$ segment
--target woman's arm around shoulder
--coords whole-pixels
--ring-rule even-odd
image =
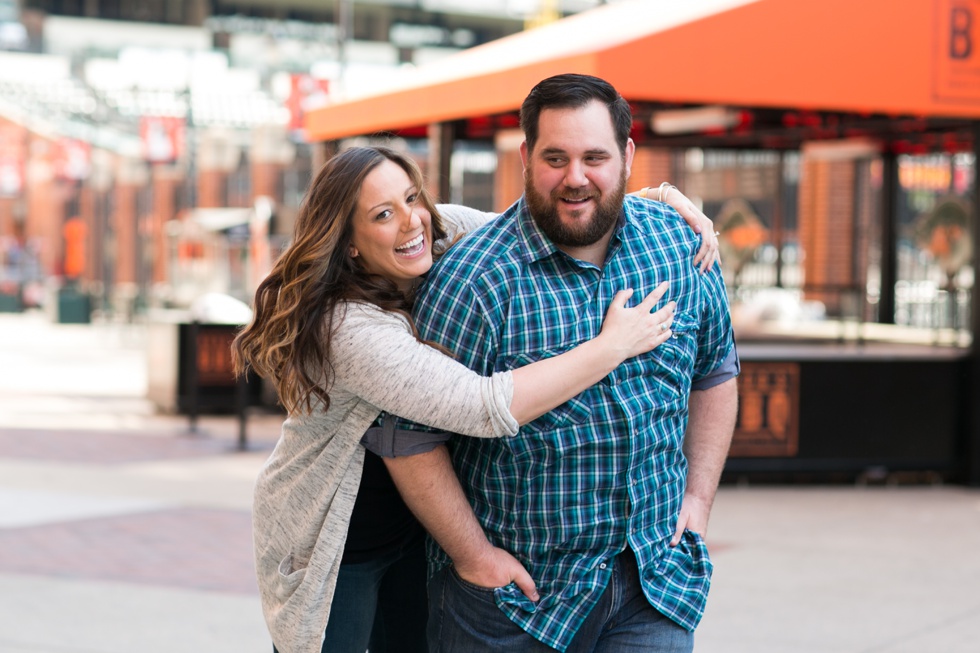
[[[480,437],[496,437],[516,433],[518,426],[509,409],[513,394],[513,379],[511,373],[502,373],[487,377],[479,375],[443,353],[419,341],[413,334],[406,316],[364,302],[349,302],[343,306],[344,314],[335,327],[332,340],[332,364],[336,386],[389,413],[439,429]]]
[[[674,306],[673,301],[653,312],[669,286],[665,281],[635,306],[626,306],[634,291],[620,291],[611,303],[599,335],[563,354],[531,363],[512,371],[482,376],[415,338],[405,317],[364,303],[349,303],[333,335],[333,364],[335,384],[389,413],[440,429],[481,437],[492,437],[516,433],[518,425],[530,422],[594,385],[625,360],[656,348],[670,337]]]
[[[444,225],[448,233],[447,237],[450,242],[477,229],[498,216],[499,214],[491,212],[486,212],[461,205],[453,204],[440,204],[436,207],[443,219]]]

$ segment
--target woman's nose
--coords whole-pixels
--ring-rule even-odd
[[[422,223],[418,207],[411,206],[408,210],[408,218],[405,222],[405,229],[409,230],[417,228]]]

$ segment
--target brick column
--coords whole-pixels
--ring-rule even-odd
[[[804,266],[806,298],[825,302],[829,316],[840,315],[842,307],[841,294],[832,290],[852,288],[859,282],[854,272],[855,230],[855,162],[850,160],[830,160],[808,157],[804,154],[799,192],[799,221],[800,245],[805,253]]]
[[[224,207],[228,205],[228,175],[238,167],[240,149],[231,139],[230,135],[220,129],[202,132],[196,153],[198,194],[197,206],[204,208]]]
[[[495,143],[497,159],[497,168],[494,177],[494,198],[493,203],[494,211],[501,212],[505,210],[523,194],[524,187],[523,174],[523,166],[520,155],[519,147],[524,138],[522,130],[509,130],[498,132]]]
[[[84,269],[81,275],[81,280],[88,282],[93,282],[100,279],[100,268],[97,262],[96,257],[101,255],[101,246],[99,240],[99,228],[96,216],[98,201],[98,197],[101,193],[96,191],[91,185],[86,184],[79,190],[79,207],[78,216],[84,226],[85,241],[84,252]]]
[[[227,175],[224,171],[216,169],[209,169],[207,170],[200,170],[197,175],[197,203],[198,207],[207,208],[215,208],[227,206]]]
[[[282,166],[277,163],[251,160],[251,195],[252,199],[263,196],[272,198],[277,203],[281,203],[282,198],[281,179]]]
[[[0,238],[12,236],[15,232],[14,228],[15,218],[15,208],[17,204],[17,198],[13,197],[0,197]]]
[[[13,236],[15,232],[14,222],[22,222],[24,209],[23,200],[26,182],[24,178],[28,147],[28,132],[23,126],[0,118],[0,161],[3,165],[0,172],[13,173],[14,183],[0,185],[0,192],[7,193],[0,197],[0,236]]]
[[[630,177],[627,182],[627,192],[634,192],[644,187],[656,188],[662,181],[669,181],[680,187],[680,182],[673,177],[673,172],[669,150],[663,148],[645,147],[637,147],[635,153]]]
[[[53,162],[53,144],[49,141],[36,136],[31,136],[25,178],[25,197],[26,201],[25,238],[41,243],[39,254],[42,273],[47,276],[60,272],[61,266],[59,255],[61,251],[62,229],[65,211],[63,193],[56,177]]]
[[[150,221],[150,230],[153,240],[151,248],[152,254],[152,264],[151,283],[165,283],[167,279],[168,254],[166,228],[166,222],[176,218],[177,206],[177,199],[176,195],[183,179],[182,173],[175,167],[161,164],[153,165],[151,174],[152,194],[152,201]]]
[[[110,218],[113,223],[116,254],[115,279],[116,283],[136,283],[136,259],[137,239],[136,224],[137,220],[136,203],[139,188],[135,185],[118,183],[113,190],[114,202],[114,211]]]

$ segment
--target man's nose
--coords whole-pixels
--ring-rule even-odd
[[[564,181],[566,186],[570,188],[578,188],[586,185],[588,181],[585,174],[585,166],[580,162],[571,161],[568,165],[565,172],[565,177]]]

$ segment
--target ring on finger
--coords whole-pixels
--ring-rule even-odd
[[[665,332],[668,328],[667,324],[665,322],[661,322],[663,323],[660,323],[659,328],[661,332]]]

